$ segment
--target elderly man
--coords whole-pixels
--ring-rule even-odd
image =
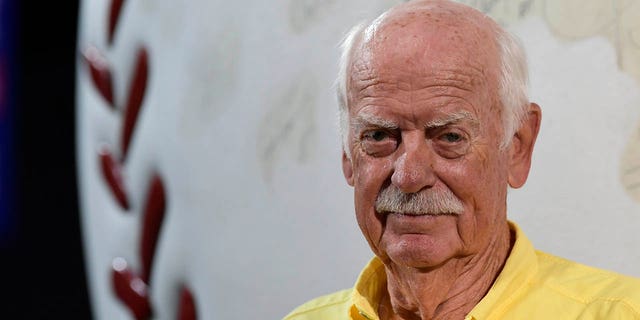
[[[523,50],[511,36],[487,16],[471,8],[450,1],[414,1],[392,8],[370,24],[355,27],[345,40],[338,86],[341,109],[344,151],[342,161],[344,176],[354,189],[356,216],[360,228],[376,256],[363,270],[354,288],[312,300],[293,311],[286,319],[640,319],[640,281],[578,264],[534,250],[530,242],[516,225],[506,220],[507,187],[520,188],[527,179],[534,145],[541,121],[541,111],[538,105],[529,102],[526,94],[527,72]]]

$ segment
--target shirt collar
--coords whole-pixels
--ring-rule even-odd
[[[385,269],[383,264],[379,258],[374,257],[367,265],[361,273],[357,280],[353,291],[351,300],[353,304],[350,311],[352,319],[357,319],[378,320],[378,309],[384,290],[386,290],[386,282],[387,282]]]
[[[503,269],[487,294],[471,311],[465,319],[472,319],[479,320],[486,319],[494,312],[500,312],[510,304],[520,290],[524,289],[537,272],[537,260],[534,248],[529,240],[515,223],[509,221],[509,226],[515,235],[515,242]],[[352,319],[379,320],[377,309],[383,293],[386,288],[386,275],[383,263],[375,256],[367,265],[358,277],[351,297],[352,305],[349,312]]]

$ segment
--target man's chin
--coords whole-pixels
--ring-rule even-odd
[[[448,215],[417,215],[389,214],[386,218],[384,233],[382,239],[382,247],[391,261],[396,264],[416,268],[428,268],[438,266],[455,256],[461,240],[457,231],[457,221],[456,216]]]

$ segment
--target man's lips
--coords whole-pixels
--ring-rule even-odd
[[[434,228],[438,229],[442,227],[442,223],[448,220],[453,216],[451,215],[435,214],[418,214],[392,213],[386,213],[384,217],[386,228],[396,234],[430,234],[434,232]]]

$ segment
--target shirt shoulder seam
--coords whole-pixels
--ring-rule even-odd
[[[581,298],[567,291],[562,288],[552,284],[545,284],[545,286],[558,293],[564,296],[574,300],[584,305],[588,305],[592,303],[597,301],[614,302],[619,302],[624,304],[636,314],[640,316],[640,307],[623,297],[611,297],[593,296],[586,298]]]
[[[631,302],[624,298],[609,298],[599,297],[588,302],[591,303],[597,301],[614,302],[618,302],[623,304],[627,306],[636,316],[640,316],[640,310],[637,305]]]
[[[323,304],[311,307],[304,308],[287,316],[285,319],[288,319],[292,317],[312,312],[321,309],[341,304],[347,302],[350,298],[351,297],[347,296],[342,299],[328,303]],[[351,289],[344,289],[346,290],[341,290],[344,291],[348,291]],[[340,291],[336,293],[336,294],[341,292]]]

